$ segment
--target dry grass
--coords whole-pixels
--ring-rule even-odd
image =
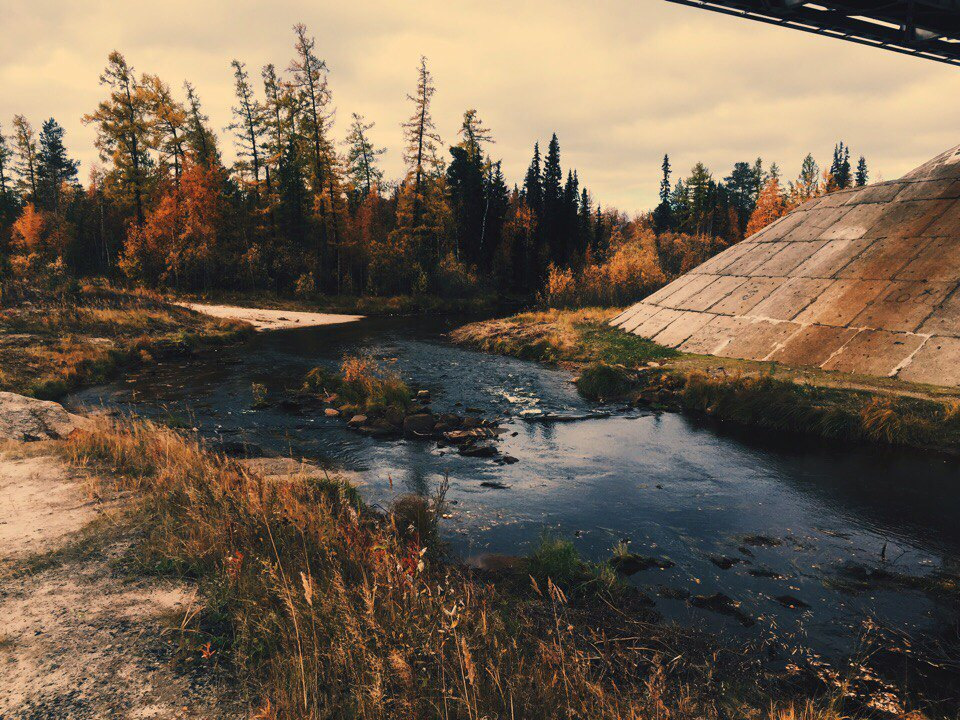
[[[58,398],[77,386],[107,381],[120,365],[152,362],[163,354],[181,352],[205,343],[223,343],[237,338],[245,332],[242,324],[210,318],[168,303],[155,294],[144,291],[123,291],[101,286],[90,285],[79,289],[75,295],[68,297],[37,297],[35,303],[25,302],[0,310],[0,389],[45,398]]]
[[[398,375],[381,367],[373,357],[361,356],[345,356],[342,361],[339,374],[331,373],[321,367],[314,368],[306,376],[302,387],[302,391],[335,398],[336,405],[349,407],[352,411],[387,417],[394,422],[401,422],[412,404],[412,394],[410,389]]]
[[[624,599],[597,602],[596,590],[581,604],[577,585],[554,582],[550,572],[568,571],[575,561],[568,549],[555,544],[543,550],[533,566],[539,579],[502,578],[496,585],[440,561],[437,547],[427,542],[438,511],[437,501],[403,501],[391,515],[365,510],[339,480],[272,483],[174,433],[148,424],[118,425],[105,422],[69,441],[68,451],[74,462],[110,469],[117,484],[139,500],[147,538],[140,553],[144,567],[198,577],[207,604],[191,637],[198,654],[225,654],[251,683],[261,718],[690,718],[833,718],[837,715],[812,704],[794,711],[775,680],[763,678],[752,656],[701,645],[647,621]]]

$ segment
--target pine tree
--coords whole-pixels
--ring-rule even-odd
[[[97,124],[97,145],[102,160],[112,162],[123,193],[131,193],[137,225],[142,226],[144,222],[144,200],[149,180],[147,170],[150,160],[147,153],[150,141],[149,108],[149,97],[145,94],[136,80],[133,69],[119,52],[113,51],[108,57],[108,62],[99,82],[109,88],[110,96],[100,103],[96,112],[83,116],[83,122]]]
[[[347,171],[347,175],[355,189],[356,198],[357,202],[370,195],[372,191],[382,183],[383,173],[377,164],[377,159],[386,152],[386,148],[376,148],[370,139],[368,133],[376,124],[372,122],[366,123],[362,115],[353,113],[350,131],[345,142],[347,152],[345,160]]]
[[[541,166],[541,158],[539,148],[539,143],[535,143],[533,157],[525,175],[522,192],[521,194],[527,205],[538,215],[542,210],[543,196],[543,190]]]
[[[252,170],[253,180],[252,186],[254,195],[259,201],[262,146],[262,138],[265,128],[265,108],[257,99],[249,81],[249,76],[243,63],[235,58],[230,65],[234,68],[235,90],[238,104],[232,108],[234,120],[228,128],[235,131],[237,139],[238,155],[241,159],[237,164],[241,170]]]
[[[660,201],[653,214],[654,225],[656,233],[662,233],[673,229],[675,221],[670,200],[671,190],[671,167],[669,157],[666,153],[661,166],[662,172],[659,193]]]
[[[762,178],[759,158],[753,166],[747,162],[736,162],[731,174],[724,178],[724,183],[729,194],[730,204],[737,214],[738,232],[743,232],[756,203],[761,187]]]
[[[542,243],[547,247],[550,261],[559,266],[563,265],[566,253],[562,231],[563,227],[563,201],[562,172],[560,162],[560,146],[555,132],[551,138],[544,164],[542,211],[539,218],[539,229]]]
[[[39,139],[39,150],[37,166],[37,179],[43,204],[49,209],[55,212],[60,211],[62,188],[64,184],[77,184],[77,171],[79,163],[69,158],[63,142],[64,129],[51,117],[43,124]]]
[[[862,187],[866,185],[869,178],[867,164],[864,157],[861,155],[858,161],[855,178],[855,183],[856,187]]]
[[[15,115],[13,119],[14,135],[14,146],[16,161],[14,168],[19,178],[17,185],[20,197],[36,204],[38,199],[37,156],[38,152],[35,134],[28,120],[22,115]]]
[[[687,230],[693,235],[709,234],[712,232],[713,212],[713,193],[715,189],[710,172],[701,162],[697,162],[692,168],[690,176],[686,179],[685,184],[688,201]]]

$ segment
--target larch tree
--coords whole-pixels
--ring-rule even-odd
[[[823,193],[824,187],[820,177],[819,167],[811,154],[806,154],[796,181],[790,184],[789,203],[791,207],[796,207],[813,198],[817,197]]]
[[[219,155],[216,145],[216,138],[208,126],[209,118],[203,113],[200,100],[193,85],[186,80],[183,85],[187,95],[187,103],[186,107],[188,120],[186,128],[186,136],[188,144],[192,150],[194,162],[207,166],[211,166],[219,162]]]
[[[483,143],[490,144],[494,142],[490,129],[483,124],[476,109],[469,109],[465,111],[459,135],[461,139],[459,145],[465,149],[470,156],[478,156],[483,154]]]
[[[328,83],[328,70],[325,62],[315,54],[315,40],[307,35],[306,25],[299,23],[293,27],[296,37],[295,47],[298,57],[291,63],[290,70],[294,79],[293,83],[299,94],[299,122],[300,132],[308,139],[311,151],[314,192],[319,195],[322,191],[325,178],[324,167],[328,154],[325,133],[326,124],[330,118],[329,104],[332,99]]]
[[[18,187],[20,196],[33,202],[37,202],[38,196],[37,169],[37,144],[34,130],[24,115],[15,115],[13,119],[14,137],[14,146],[16,159],[15,170],[19,178]]]
[[[386,152],[386,148],[377,148],[370,139],[368,132],[376,125],[372,122],[367,123],[362,115],[353,112],[350,130],[345,141],[346,151],[345,159],[347,175],[355,190],[358,201],[369,196],[374,189],[382,183],[383,173],[377,163],[377,159]]]
[[[757,202],[744,233],[749,236],[759,231],[784,215],[787,211],[787,205],[779,184],[779,180],[776,175],[772,175],[765,184],[758,197]]]
[[[244,63],[234,59],[231,64],[234,70],[235,88],[237,103],[232,109],[234,120],[229,127],[236,134],[239,157],[242,159],[237,163],[241,172],[248,170],[252,173],[253,179],[252,186],[254,195],[259,201],[262,145],[262,136],[264,132],[266,112],[264,106],[256,99]]]
[[[273,64],[268,64],[260,71],[264,87],[264,124],[266,135],[263,142],[264,148],[264,156],[263,161],[268,192],[273,192],[273,177],[279,170],[288,146],[288,140],[292,137],[295,111],[295,102],[289,85],[280,79]]]
[[[142,225],[144,221],[144,198],[148,181],[146,167],[149,161],[148,150],[150,139],[149,108],[149,98],[135,78],[134,71],[121,53],[114,51],[109,54],[107,66],[100,77],[100,83],[110,89],[109,97],[100,103],[96,111],[83,117],[84,124],[97,124],[96,144],[104,161],[113,163],[120,186],[132,197],[137,225]]]
[[[435,92],[432,76],[428,69],[426,57],[422,56],[418,70],[417,88],[415,94],[406,96],[414,105],[414,111],[410,118],[402,124],[406,146],[403,157],[408,167],[408,184],[410,184],[410,203],[411,211],[409,221],[411,227],[416,228],[421,227],[423,211],[425,204],[425,186],[431,179],[439,175],[441,166],[437,153],[441,140],[433,121],[430,109],[431,100]]]
[[[8,186],[9,181],[10,165],[13,154],[7,143],[7,139],[2,130],[2,126],[0,126],[0,198],[5,202],[8,198],[11,190]]]
[[[39,139],[39,148],[37,166],[37,180],[42,202],[49,209],[55,212],[60,211],[63,186],[67,184],[77,185],[77,172],[79,163],[69,157],[63,141],[64,130],[53,117],[43,123]]]
[[[161,164],[167,167],[172,167],[175,187],[179,187],[181,176],[185,165],[186,130],[188,119],[186,108],[173,97],[170,87],[156,75],[144,74],[141,79],[141,87],[148,106],[148,115],[150,119],[151,145],[159,151]]]

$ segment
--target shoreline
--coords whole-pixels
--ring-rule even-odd
[[[243,322],[250,325],[258,332],[344,324],[364,319],[364,315],[353,315],[244,307],[229,305],[194,303],[176,303],[181,306],[201,314],[220,319]]]

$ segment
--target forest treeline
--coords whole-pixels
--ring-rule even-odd
[[[56,287],[75,278],[93,276],[176,291],[265,290],[302,296],[427,294],[458,298],[484,292],[541,297],[550,304],[621,303],[638,298],[816,195],[868,181],[864,158],[852,169],[849,148],[839,142],[826,172],[808,155],[796,180],[784,184],[776,163],[765,168],[761,160],[739,162],[719,180],[700,162],[674,183],[669,157],[663,157],[660,202],[654,210],[632,217],[596,201],[574,169],[563,170],[559,140],[554,133],[543,152],[538,142],[523,180],[509,187],[499,160],[493,160],[494,135],[474,108],[466,110],[454,144],[444,145],[431,115],[435,86],[425,58],[421,58],[409,98],[410,118],[403,124],[405,177],[396,182],[386,180],[379,161],[386,150],[371,139],[372,121],[353,113],[345,139],[334,137],[334,105],[327,66],[304,25],[295,25],[294,58],[284,71],[269,63],[255,76],[240,59],[232,62],[235,102],[229,131],[238,159],[228,168],[223,161],[220,136],[211,126],[195,87],[185,81],[182,98],[159,76],[136,72],[119,51],[111,53],[100,79],[106,97],[81,120],[95,128],[101,162],[81,186],[77,163],[66,150],[63,128],[51,117],[36,131],[23,115],[14,116],[10,133],[0,127],[0,267],[5,287]]]

